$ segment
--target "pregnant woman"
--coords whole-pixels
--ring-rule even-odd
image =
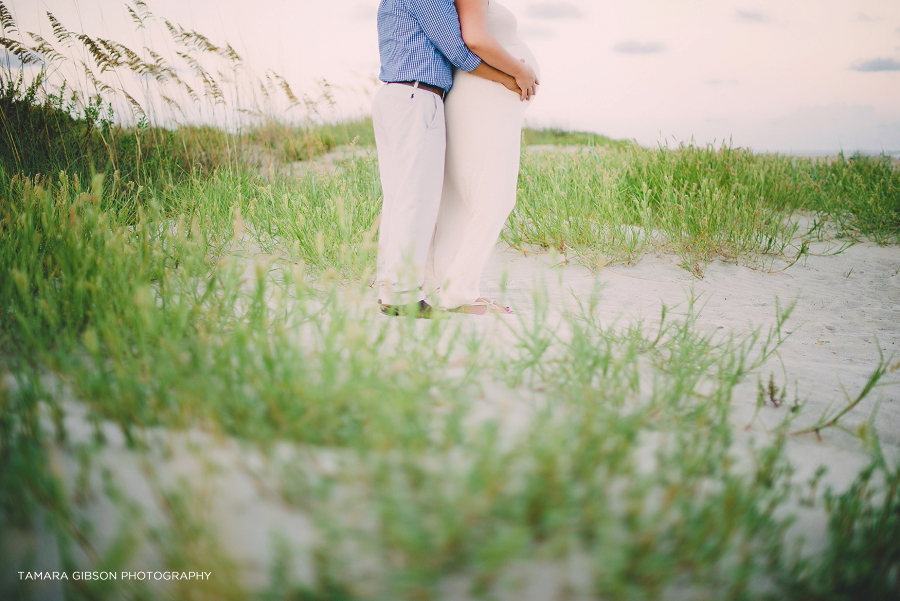
[[[512,310],[480,296],[479,280],[504,223],[515,204],[520,154],[521,130],[525,111],[535,90],[534,85],[526,85],[520,96],[498,83],[455,69],[452,88],[445,101],[447,141],[443,190],[435,233],[432,242],[427,270],[428,284],[437,294],[437,303],[440,308],[464,313],[483,314],[489,312],[508,314]],[[523,81],[536,81],[538,66],[528,47],[517,38],[517,21],[513,14],[494,0],[456,0],[463,40],[469,48],[486,63]]]

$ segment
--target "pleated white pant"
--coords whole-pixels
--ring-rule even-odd
[[[427,258],[434,231],[440,203],[445,161],[446,135],[443,100],[432,92],[400,84],[387,84],[380,89],[374,98],[372,115],[383,194],[383,203],[379,234],[376,284],[380,302],[393,305],[409,304],[427,298],[423,288]]]

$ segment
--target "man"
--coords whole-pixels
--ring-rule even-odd
[[[379,235],[376,283],[382,312],[388,315],[411,314],[427,318],[431,312],[423,289],[425,264],[439,208],[444,173],[445,135],[443,99],[452,84],[452,66],[499,83],[517,92],[521,92],[514,78],[489,66],[467,48],[462,39],[454,0],[381,0],[378,12],[379,51],[381,60],[380,80],[386,82],[373,101],[373,121],[383,193],[383,203]]]

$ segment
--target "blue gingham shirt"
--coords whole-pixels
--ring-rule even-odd
[[[453,0],[380,0],[377,19],[381,68],[379,79],[388,82],[417,80],[449,90],[452,84],[452,64],[464,71],[472,71],[481,63],[481,59],[470,51],[462,40],[457,12]]]

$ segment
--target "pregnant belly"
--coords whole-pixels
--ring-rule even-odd
[[[513,56],[518,59],[524,59],[525,63],[532,67],[539,78],[540,78],[540,67],[535,56],[533,54],[527,45],[521,42],[505,46],[506,50]]]

